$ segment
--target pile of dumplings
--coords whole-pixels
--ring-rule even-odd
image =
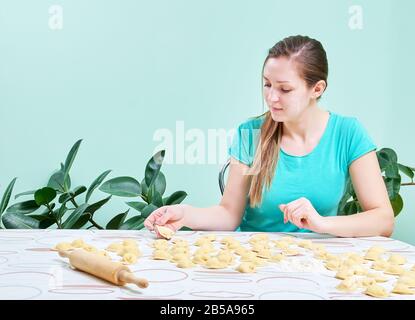
[[[160,239],[155,240],[150,244],[153,250],[151,259],[168,261],[179,268],[190,268],[199,266],[210,269],[222,269],[231,268],[242,273],[255,273],[260,267],[290,259],[292,256],[306,255],[323,265],[339,282],[335,288],[340,291],[349,293],[358,292],[374,297],[385,298],[393,294],[400,294],[411,295],[415,294],[415,264],[411,267],[403,255],[388,253],[386,249],[378,246],[373,246],[362,252],[350,252],[339,254],[333,254],[328,252],[323,244],[314,243],[310,240],[287,236],[276,239],[270,239],[269,235],[265,233],[253,234],[249,239],[247,244],[243,244],[233,236],[226,236],[219,238],[213,234],[207,234],[200,237],[191,243],[184,239],[175,236],[168,230],[160,229],[160,234],[172,240]],[[118,255],[124,264],[134,264],[142,254],[136,241],[132,239],[112,243],[104,250],[100,250],[86,243],[81,238],[70,242],[62,242],[56,245],[55,250],[70,250],[78,248],[104,256],[111,259],[110,253]],[[388,291],[384,285],[393,281],[393,289]]]
[[[78,249],[82,249],[88,252],[94,253],[111,259],[110,251],[121,257],[120,263],[121,262],[124,264],[133,264],[137,262],[138,258],[142,255],[138,245],[134,239],[127,239],[120,242],[116,242],[112,243],[104,250],[100,250],[93,246],[88,244],[82,239],[77,239],[71,242],[62,242],[57,244],[53,249],[59,251],[64,251]]]
[[[279,262],[289,256],[294,256],[302,253],[297,249],[291,246],[297,241],[292,237],[284,237],[278,240],[270,240],[268,234],[256,234],[251,236],[248,248],[241,244],[238,240],[233,237],[229,236],[224,237],[219,240],[215,234],[209,234],[199,238],[192,244],[197,248],[193,253],[190,249],[191,244],[186,240],[173,237],[171,245],[167,240],[163,239],[156,240],[151,244],[154,250],[152,257],[155,260],[167,260],[174,264],[180,268],[189,268],[199,266],[211,269],[222,269],[231,267],[240,272],[245,273],[251,273],[255,272],[257,268],[273,262]],[[310,244],[306,241],[297,245],[305,247]],[[219,247],[214,245],[219,242]]]

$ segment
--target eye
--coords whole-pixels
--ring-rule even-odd
[[[287,89],[281,89],[282,92],[287,93],[293,90]]]
[[[264,87],[268,87],[272,86],[268,83],[264,84]]]

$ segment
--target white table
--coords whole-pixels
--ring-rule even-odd
[[[180,269],[168,261],[151,260],[153,249],[150,245],[156,237],[146,230],[136,231],[64,230],[0,230],[0,299],[131,299],[233,299],[237,300],[278,299],[376,299],[360,293],[342,293],[335,288],[340,281],[334,278],[335,272],[326,270],[318,259],[314,259],[311,252],[295,257],[290,257],[283,263],[272,263],[260,268],[253,274],[240,273],[231,268],[217,270],[204,268],[200,266],[189,269]],[[106,248],[108,244],[130,238],[137,240],[143,255],[136,264],[129,266],[136,276],[147,278],[150,284],[148,288],[142,289],[130,284],[123,287],[116,286],[90,275],[70,268],[67,259],[62,258],[54,251],[49,250],[59,242],[82,238],[89,244],[101,249]],[[316,243],[324,244],[329,253],[362,252],[372,246],[377,245],[389,249],[388,253],[399,253],[408,259],[407,269],[411,268],[415,262],[415,247],[403,242],[383,237],[357,238],[336,238],[315,234],[303,234],[269,233],[272,240],[288,235],[311,239]],[[219,237],[232,235],[248,248],[248,241],[252,233],[238,232],[202,232],[182,231],[175,235],[191,242],[205,234],[213,233]],[[415,296],[393,294],[387,299],[415,299]],[[381,284],[390,291],[396,278],[390,275],[390,281]],[[296,267],[301,265],[310,270],[300,270]]]

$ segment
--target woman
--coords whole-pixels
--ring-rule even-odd
[[[373,142],[357,119],[343,116],[321,109],[317,103],[327,87],[328,65],[326,53],[320,42],[305,36],[293,36],[284,39],[271,48],[263,66],[263,95],[269,109],[264,115],[248,120],[240,125],[229,151],[232,160],[224,193],[219,205],[208,208],[197,208],[183,204],[162,207],[154,211],[145,221],[145,226],[152,231],[155,225],[162,225],[177,230],[184,226],[197,230],[234,230],[238,228],[242,231],[307,232],[326,233],[343,237],[378,236],[389,236],[393,233],[394,215],[381,174]],[[345,182],[349,174],[363,212],[348,216],[337,216],[338,204],[344,192]]]

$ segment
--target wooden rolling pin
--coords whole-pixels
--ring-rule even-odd
[[[103,256],[80,249],[78,249],[71,251],[59,251],[59,256],[69,258],[70,265],[75,268],[88,273],[117,285],[123,286],[127,283],[133,283],[142,288],[148,287],[148,281],[143,278],[139,278],[135,277],[128,267],[118,262],[114,262]]]

